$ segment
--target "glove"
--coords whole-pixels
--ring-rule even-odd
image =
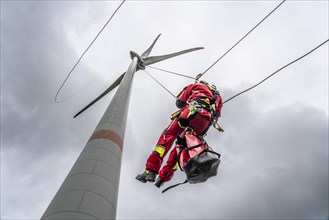
[[[176,106],[179,108],[181,108],[185,106],[186,104],[187,103],[179,99],[176,99]]]

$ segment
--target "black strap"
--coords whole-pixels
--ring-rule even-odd
[[[187,178],[185,181],[174,185],[168,187],[161,192],[163,193],[169,190],[170,189],[171,189],[180,185],[186,184],[188,182]]]
[[[207,143],[203,142],[194,146],[189,147],[185,147],[187,150],[191,150],[201,146]]]
[[[222,157],[220,156],[222,155],[214,151],[207,149],[207,152],[209,152],[214,154],[218,156],[218,158]]]
[[[200,98],[197,98],[193,100],[195,101],[205,109],[211,113],[212,110],[211,105],[212,104],[210,98],[209,100],[211,104],[208,104],[204,99]]]
[[[180,157],[181,159],[182,152],[185,148],[187,150],[191,150],[193,149],[201,146],[205,144],[207,146],[205,150],[208,150],[208,145],[204,139],[196,135],[193,136],[196,136],[201,142],[201,143],[197,145],[191,147],[187,147],[187,144],[185,143],[186,145],[185,146],[182,144],[179,149],[180,149],[178,153],[178,164],[181,171],[184,171],[180,162]],[[180,141],[182,141],[182,139],[177,141],[176,142],[176,143]],[[176,137],[179,138],[181,137]]]
[[[180,162],[180,157],[181,159],[182,152],[184,149],[189,150],[199,147],[205,144],[207,145],[207,148],[205,150],[209,149],[208,148],[208,147],[207,143],[205,141],[201,141],[203,142],[199,144],[191,147],[189,147],[181,145],[179,149],[180,149],[179,153],[178,154],[178,164],[181,171],[184,171]]]
[[[180,148],[180,150],[178,154],[178,164],[181,171],[183,171],[183,169],[181,165],[180,160],[181,155],[184,148],[182,145]]]

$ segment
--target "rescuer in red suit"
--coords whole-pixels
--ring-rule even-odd
[[[172,121],[166,129],[164,130],[159,138],[154,150],[147,159],[145,171],[141,174],[137,175],[136,179],[144,183],[147,182],[155,182],[156,176],[159,172],[163,159],[169,151],[178,135],[180,135],[187,127],[192,128],[196,135],[205,136],[207,131],[212,124],[217,125],[217,130],[224,131],[217,123],[217,119],[221,116],[222,102],[222,98],[214,85],[210,85],[205,81],[201,80],[187,86],[178,94],[176,101],[176,106],[180,109],[172,115]],[[159,179],[164,182],[169,181],[173,175],[173,171],[171,175],[170,169],[177,169],[178,165],[177,163],[173,166],[169,165],[164,167],[165,169],[160,171]],[[168,158],[168,162],[172,161],[174,156],[172,152]]]

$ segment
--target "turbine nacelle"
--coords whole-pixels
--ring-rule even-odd
[[[136,71],[140,70],[144,70],[146,66],[177,56],[194,51],[202,49],[205,49],[202,47],[198,47],[185,50],[174,53],[168,54],[167,55],[153,56],[149,57],[150,54],[154,46],[161,34],[159,34],[150,46],[141,56],[137,53],[133,51],[130,51],[130,56],[132,60],[135,56],[136,57],[138,61],[137,63],[137,67]],[[112,83],[108,89],[107,89],[100,95],[80,111],[74,116],[74,118],[81,114],[83,112],[103,97],[115,88],[120,84],[125,74],[126,73],[123,73],[116,79],[114,83]]]

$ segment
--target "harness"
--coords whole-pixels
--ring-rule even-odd
[[[216,90],[214,90],[209,87],[214,97],[213,99],[205,98],[197,98],[194,100],[192,100],[196,102],[206,110],[211,113],[213,119],[217,120],[218,116],[215,108],[215,103],[219,95],[219,92]]]
[[[203,98],[199,97],[194,99],[189,102],[187,102],[189,110],[189,113],[188,118],[181,121],[180,122],[184,127],[184,125],[188,125],[190,120],[195,116],[195,113],[200,112],[204,109],[205,110],[211,114],[211,120],[208,127],[202,132],[202,136],[206,134],[206,133],[212,124],[217,130],[222,131],[224,131],[220,127],[217,122],[218,118],[218,113],[217,113],[215,104],[219,96],[220,95],[218,91],[214,89],[212,89],[208,86],[210,90],[213,95],[213,99],[207,98]],[[182,111],[182,108],[172,114],[171,116],[171,120],[172,120],[179,117]]]
[[[208,112],[212,113],[214,110],[212,106],[212,104],[215,104],[210,102],[212,101],[209,100],[209,98],[203,99],[205,98],[198,98],[194,100],[193,101],[197,102],[200,106],[201,107],[208,111]]]

